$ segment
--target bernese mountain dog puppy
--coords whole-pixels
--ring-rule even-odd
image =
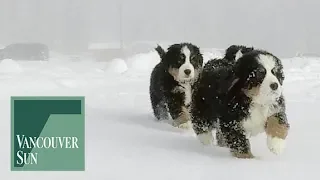
[[[165,51],[159,44],[155,49],[159,55],[161,60],[154,68],[151,74],[150,81],[149,91],[151,103],[154,115],[159,120],[168,120],[170,115],[173,121],[173,126],[181,128],[189,128],[191,123],[189,107],[191,103],[191,99],[195,81],[197,80],[201,71],[203,64],[203,57],[200,51],[200,48],[193,44],[184,42],[182,43],[173,44]]]
[[[248,49],[242,52],[241,49],[245,49],[245,47],[238,46],[238,50],[230,52],[226,51],[226,56],[222,59],[218,59],[216,63],[210,61],[211,65],[205,65],[197,83],[197,87],[193,93],[191,110],[192,120],[192,125],[198,139],[205,145],[211,144],[213,140],[212,130],[216,130],[216,135],[218,146],[229,148],[233,156],[240,158],[255,158],[251,152],[249,138],[264,132],[267,134],[267,145],[270,151],[276,154],[280,154],[283,150],[285,145],[285,141],[289,128],[289,124],[287,120],[285,102],[282,87],[284,79],[283,66],[279,58],[267,51],[255,49]],[[231,57],[231,63],[224,63],[230,61]],[[241,55],[239,52],[240,47]]]
[[[208,88],[211,89],[214,82],[220,81],[220,79],[209,81],[213,73],[217,72],[221,73],[223,71],[218,71],[221,68],[226,71],[231,70],[231,73],[233,67],[238,59],[243,56],[243,54],[247,53],[253,50],[255,48],[241,45],[231,45],[225,50],[225,54],[223,58],[217,58],[209,60],[204,66],[201,74],[198,80],[195,84],[197,87],[194,92],[192,99],[196,100],[191,108],[191,113],[193,117],[193,123],[206,123],[206,125],[199,126],[199,128],[206,127],[208,133],[205,139],[200,135],[198,136],[200,140],[203,144],[207,144],[211,143],[213,139],[212,135],[211,130],[216,130],[216,139],[218,144],[222,144],[222,139],[220,131],[216,126],[217,123],[215,119],[211,117],[214,113],[214,111],[212,115],[209,107],[213,108],[214,104],[210,104],[204,103],[208,101],[198,100],[196,99],[207,97],[213,97],[211,92],[207,91]],[[218,75],[217,77],[230,82],[218,83],[220,84],[215,83],[215,90],[221,93],[225,92],[233,81],[233,73],[227,74],[223,73]],[[202,131],[195,126],[194,130],[197,134],[201,134]],[[215,100],[215,103],[222,103],[222,98]],[[210,93],[203,96],[202,97],[202,93]],[[216,69],[216,71],[212,71]],[[216,75],[212,76],[215,77]]]

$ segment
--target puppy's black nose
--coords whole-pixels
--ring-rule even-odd
[[[185,69],[184,72],[186,75],[190,75],[191,71],[190,69]]]
[[[277,90],[278,88],[278,83],[272,83],[271,85],[270,83],[270,88],[273,90]]]

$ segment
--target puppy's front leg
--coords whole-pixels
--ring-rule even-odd
[[[274,115],[273,115],[267,119],[265,130],[265,131],[267,135],[267,145],[270,151],[275,154],[280,154],[284,151],[285,147],[285,140],[288,134],[289,128],[290,127],[286,120],[284,122],[284,120],[286,117],[284,113],[278,113]]]
[[[180,128],[185,129],[190,129],[192,125],[191,124],[191,120],[190,113],[187,107],[183,106],[182,108],[181,106],[181,111],[178,116],[178,117],[174,119],[174,123],[173,125]]]
[[[189,129],[191,124],[190,121],[191,120],[190,113],[188,109],[184,104],[182,94],[173,93],[169,96],[168,103],[168,108],[171,116],[173,120],[173,126],[185,129]]]
[[[278,111],[277,113],[273,114],[269,117],[268,118],[265,125],[265,131],[267,135],[267,145],[270,151],[275,154],[280,154],[284,151],[285,147],[285,141],[289,131],[290,125],[288,122],[287,117],[285,112],[286,110],[285,99],[283,95],[277,100],[277,104],[272,108],[277,108],[274,110]]]
[[[193,117],[192,122],[193,120],[192,125],[193,129],[197,136],[197,139],[204,145],[211,145],[213,142],[214,138],[212,133],[212,129],[207,123],[199,121],[195,121],[195,119],[198,117]]]
[[[250,141],[249,140],[246,136],[244,131],[239,122],[222,121],[220,127],[227,147],[231,148],[230,149],[231,154],[235,157],[240,158],[254,158],[254,157],[251,151]]]
[[[221,133],[221,129],[219,125],[216,129],[216,133],[217,145],[221,147],[226,147],[227,146],[225,140],[225,139],[222,132]]]

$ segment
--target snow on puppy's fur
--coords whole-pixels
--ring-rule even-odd
[[[285,140],[289,129],[289,125],[285,111],[285,102],[283,94],[282,86],[284,79],[283,67],[281,61],[277,57],[270,53],[262,50],[253,50],[244,54],[236,61],[234,65],[222,66],[208,70],[204,70],[198,85],[198,89],[194,94],[193,99],[192,114],[193,118],[192,121],[194,129],[197,135],[203,139],[205,134],[208,134],[213,129],[219,128],[217,136],[219,145],[229,148],[233,156],[240,158],[253,158],[251,151],[249,138],[260,133],[266,132],[267,136],[266,142],[270,151],[276,154],[280,154],[283,150],[285,146]]]
[[[196,132],[206,132],[203,134],[199,134],[198,139],[204,144],[210,144],[213,142],[211,130],[218,127],[217,117],[211,117],[211,112],[210,108],[219,108],[215,103],[222,103],[222,97],[214,101],[207,103],[209,100],[205,98],[217,98],[214,96],[216,93],[220,94],[226,92],[233,82],[235,83],[234,79],[230,78],[233,74],[232,75],[233,70],[232,69],[236,62],[240,58],[245,54],[252,51],[254,48],[241,45],[231,45],[225,50],[225,54],[223,58],[210,59],[204,66],[200,77],[196,83],[197,88],[195,90],[193,94],[194,103],[193,104],[191,110],[193,117],[193,123],[200,126],[194,126]],[[217,133],[217,140],[220,141],[219,135],[221,134]],[[223,79],[224,83],[214,83],[222,81]],[[206,130],[201,129],[206,127]]]
[[[189,43],[172,44],[168,49],[167,52],[159,46],[156,49],[161,58],[161,62],[155,66],[151,74],[149,92],[154,115],[158,120],[167,119],[171,116],[173,120],[174,126],[183,127],[188,128],[188,123],[190,120],[189,106],[191,103],[191,98],[194,86],[194,83],[197,79],[202,68],[203,62],[203,58],[199,48],[197,46]]]

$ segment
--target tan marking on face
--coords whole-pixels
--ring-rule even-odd
[[[258,87],[254,87],[249,90],[243,90],[245,94],[249,97],[253,97],[258,95],[260,90],[260,86],[256,86]]]
[[[174,80],[178,81],[179,80],[178,77],[179,73],[179,69],[175,68],[171,68],[171,66],[168,71],[170,75],[174,78]]]
[[[194,72],[194,76],[193,78],[188,80],[189,81],[184,81],[180,79],[179,78],[179,69],[170,67],[168,71],[171,76],[173,77],[175,81],[184,83],[185,82],[194,83],[199,77],[202,69],[195,69]]]
[[[279,137],[277,138],[285,139],[287,137],[289,129],[289,126],[285,124],[280,124],[278,118],[274,116],[272,116],[267,119],[265,131],[267,135],[269,135],[273,137]]]

